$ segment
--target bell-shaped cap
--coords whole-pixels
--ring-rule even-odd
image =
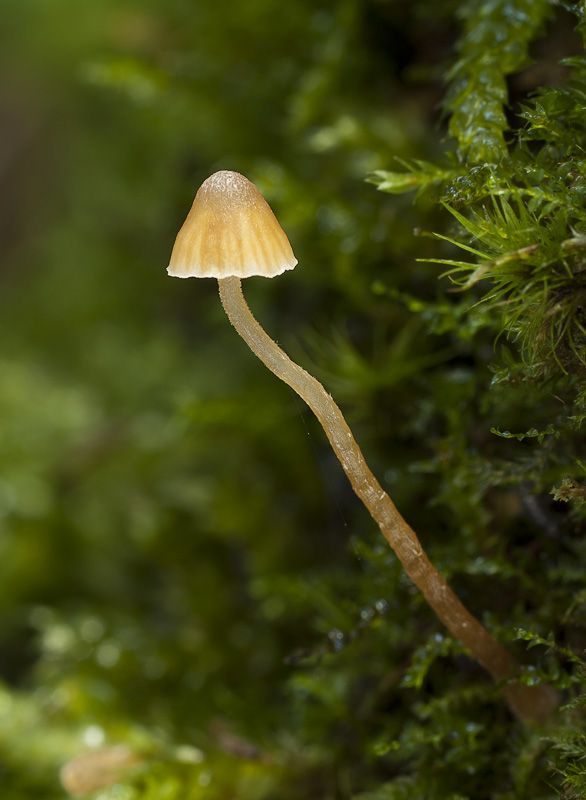
[[[233,276],[242,278],[256,275],[272,277],[292,268],[298,263],[287,237],[269,206],[255,185],[242,175],[232,171],[218,171],[204,181],[197,193],[191,209],[176,239],[167,272],[174,277],[214,277],[219,279]]]

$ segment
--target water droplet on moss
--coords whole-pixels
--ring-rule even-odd
[[[338,652],[344,647],[345,643],[345,638],[343,632],[336,628],[333,628],[328,633],[328,637],[332,644],[334,651]]]

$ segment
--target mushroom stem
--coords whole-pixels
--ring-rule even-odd
[[[428,559],[415,533],[400,514],[369,468],[340,410],[330,395],[316,379],[289,358],[268,335],[253,316],[243,296],[239,277],[227,277],[218,280],[221,301],[231,323],[250,348],[273,373],[287,384],[308,404],[319,420],[355,492],[365,505],[399,559],[409,577],[420,590],[439,618],[456,638],[462,643],[497,682],[512,679],[518,672],[518,665],[505,649],[464,606],[441,575]],[[515,681],[504,687],[503,694],[513,712],[522,720],[542,722],[551,714],[557,703],[557,694],[547,685],[529,687]]]

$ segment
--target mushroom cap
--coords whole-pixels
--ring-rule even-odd
[[[169,275],[177,277],[212,277],[220,279],[232,276],[243,278],[255,275],[272,277],[292,268],[298,263],[287,238],[270,207],[254,184],[239,173],[225,170],[216,172],[204,181],[197,193],[191,209],[176,239],[167,271]]]

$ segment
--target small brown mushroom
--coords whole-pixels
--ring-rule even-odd
[[[253,316],[242,294],[241,278],[256,275],[272,277],[294,267],[297,263],[288,240],[270,208],[254,184],[238,173],[223,170],[208,178],[199,189],[190,212],[176,239],[168,270],[169,275],[181,277],[214,277],[218,279],[221,301],[232,324],[251,349],[271,371],[305,400],[319,420],[355,492],[364,503],[411,579],[452,634],[460,640],[496,681],[510,681],[502,691],[512,710],[524,721],[544,721],[557,705],[557,694],[548,686],[527,687],[514,679],[519,668],[506,650],[463,605],[427,557],[416,535],[400,514],[369,468],[340,410],[330,395],[316,379],[289,358],[268,335]]]
[[[142,761],[142,757],[123,744],[84,753],[65,764],[60,771],[60,779],[63,787],[71,796],[82,797],[102,788],[107,787],[117,782],[126,776],[131,768]]]

